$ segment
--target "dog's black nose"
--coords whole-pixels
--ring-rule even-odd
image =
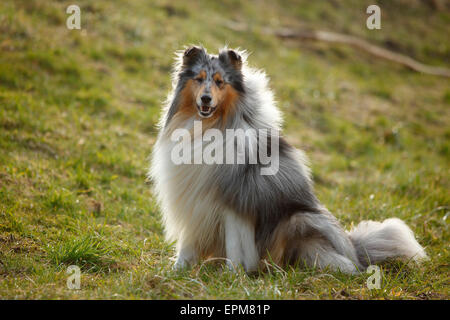
[[[201,98],[201,101],[206,104],[211,102],[212,99],[211,96],[207,95],[203,95]]]

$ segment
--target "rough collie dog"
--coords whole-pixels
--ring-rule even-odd
[[[426,257],[424,250],[418,243],[409,227],[396,217],[380,222],[364,221],[347,233],[335,218],[319,201],[314,194],[310,175],[302,153],[291,146],[281,137],[275,136],[281,127],[281,115],[277,108],[265,74],[248,66],[245,52],[224,48],[216,55],[208,54],[204,48],[194,46],[178,53],[173,74],[172,89],[162,114],[159,134],[153,150],[151,167],[149,175],[154,182],[155,191],[162,211],[167,239],[176,242],[177,258],[174,268],[178,269],[194,264],[200,259],[211,257],[225,258],[231,268],[241,265],[248,272],[258,268],[261,261],[267,258],[280,265],[299,263],[312,267],[322,268],[326,267],[348,273],[362,271],[370,264],[375,264],[391,258],[401,258],[415,261]],[[273,148],[271,142],[277,140],[278,167],[270,174],[262,174],[261,170],[268,165],[261,162],[259,157],[252,163],[232,163],[226,162],[207,163],[200,161],[177,163],[173,160],[174,150],[181,143],[172,137],[179,128],[192,133],[185,144],[195,155],[196,149],[213,144],[224,147],[224,154],[240,149],[248,154],[253,154],[262,148]],[[210,129],[216,134],[240,129],[265,129],[270,132],[263,138],[251,134],[246,136],[245,143],[235,141],[233,136],[220,139],[204,139],[203,135]],[[197,123],[201,123],[201,131],[193,130]],[[275,154],[275,150],[268,151]]]

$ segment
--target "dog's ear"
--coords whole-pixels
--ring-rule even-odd
[[[237,70],[241,70],[242,66],[242,60],[241,56],[235,51],[230,49],[228,50],[222,51],[219,56],[219,60],[224,63],[228,63],[232,66]]]
[[[242,66],[242,59],[241,57],[236,51],[232,50],[228,50],[228,55],[230,59],[231,64],[237,69],[240,70]]]
[[[202,52],[203,52],[203,48],[196,46],[189,46],[185,51],[183,55],[183,66],[188,66],[193,64],[199,57]]]

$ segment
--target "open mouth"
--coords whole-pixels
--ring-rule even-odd
[[[211,117],[214,111],[215,111],[215,107],[205,106],[206,105],[202,105],[198,107],[198,114],[203,118],[207,118]]]

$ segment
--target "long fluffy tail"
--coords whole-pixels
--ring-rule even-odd
[[[365,267],[371,264],[375,264],[383,261],[387,259],[397,258],[416,261],[422,260],[427,258],[425,251],[422,247],[416,240],[412,231],[402,220],[395,218],[390,218],[382,222],[368,221],[362,221],[354,228],[348,232],[348,234],[356,250],[357,257],[360,263]]]

